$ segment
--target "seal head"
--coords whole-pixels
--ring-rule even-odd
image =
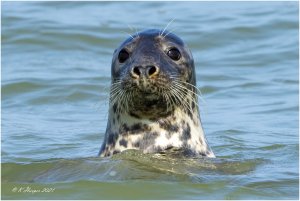
[[[163,152],[169,149],[174,149],[183,151],[187,155],[198,155],[214,157],[213,153],[206,142],[200,119],[198,104],[194,62],[191,52],[182,40],[174,34],[155,29],[150,29],[138,33],[125,40],[114,53],[112,61],[111,72],[112,81],[110,95],[109,117],[104,141],[99,153],[100,156],[108,156],[129,149],[136,149],[141,150],[145,153],[152,153]]]

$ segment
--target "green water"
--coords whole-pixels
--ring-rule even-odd
[[[299,17],[298,2],[1,2],[2,25],[1,76],[2,113],[1,144],[1,199],[299,199],[299,58]],[[177,158],[173,156],[146,155],[135,151],[130,151],[104,159],[97,156],[106,128],[111,59],[114,49],[131,33],[148,28],[163,28],[174,18],[174,22],[167,27],[183,39],[191,49],[195,60],[198,87],[202,90],[204,101],[200,101],[201,118],[208,141],[217,158],[213,159],[196,158],[192,159]]]

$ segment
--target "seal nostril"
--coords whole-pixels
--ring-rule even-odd
[[[157,73],[157,68],[154,66],[150,66],[150,68],[148,70],[148,76],[151,76]]]
[[[133,69],[133,73],[138,76],[142,75],[141,74],[139,67],[134,67]]]

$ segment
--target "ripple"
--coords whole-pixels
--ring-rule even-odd
[[[194,159],[176,158],[153,154],[143,154],[138,151],[132,151],[130,150],[117,155],[110,159],[92,158],[70,159],[56,159],[26,163],[6,163],[2,164],[2,170],[3,182],[30,182],[39,183],[72,182],[82,180],[113,181],[142,179],[144,180],[179,181],[190,181],[195,179],[204,171],[211,174],[232,175],[244,174],[252,171],[262,163],[262,159],[240,160],[217,159],[213,160],[203,158],[201,159]]]
[[[280,149],[286,147],[286,145],[282,144],[274,144],[272,145],[266,146],[259,148],[262,150],[273,150]]]
[[[9,83],[11,84],[6,84],[2,85],[2,94],[4,97],[7,96],[11,96],[11,95],[27,93],[43,89],[48,85],[44,84],[43,84],[39,82],[27,81],[18,81],[20,82]]]

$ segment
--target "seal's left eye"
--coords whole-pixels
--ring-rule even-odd
[[[124,63],[129,57],[129,53],[124,49],[123,49],[119,52],[118,59],[120,63]]]
[[[170,48],[172,49],[168,50],[167,55],[173,60],[177,61],[181,58],[181,54],[179,50],[176,48]]]

